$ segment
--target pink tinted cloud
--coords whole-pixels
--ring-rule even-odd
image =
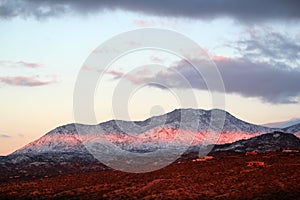
[[[104,74],[112,75],[113,77],[113,79],[117,79],[123,76],[124,74],[124,73],[119,71],[113,70],[108,70],[98,69],[86,66],[85,65],[84,69],[90,71],[95,71],[99,73]]]
[[[249,28],[246,28],[244,31],[244,33],[251,35],[257,35],[259,32],[259,30],[255,28],[251,28],[253,27]]]
[[[135,41],[126,41],[126,43],[127,45],[137,47],[135,46],[140,46],[143,44]]]
[[[123,72],[115,70],[103,70],[99,69],[98,72],[101,73],[105,74],[110,75],[114,78],[111,79],[115,80],[119,79],[123,77],[123,78],[128,80],[136,84],[141,83],[145,81],[150,81],[154,78],[147,76],[151,75],[153,76],[152,72],[148,69],[143,69],[130,74],[131,73],[127,74]],[[88,70],[90,70],[89,68]]]
[[[140,70],[139,70],[135,72],[135,76],[136,75],[142,76],[151,75],[151,70],[149,68],[145,68]]]
[[[34,68],[36,68],[43,66],[42,65],[38,63],[28,62],[20,61],[16,63],[23,66],[25,67]]]
[[[46,85],[56,82],[53,78],[53,80],[43,81],[38,79],[38,76],[6,76],[4,77],[0,77],[0,82],[4,83],[8,85],[19,86],[26,86],[30,87]]]
[[[158,56],[153,55],[150,57],[151,61],[159,63],[163,63],[165,60],[165,59]]]
[[[178,21],[179,20],[171,19],[166,20],[160,19],[136,19],[132,21],[133,25],[140,27],[146,27],[163,26],[167,26],[178,27],[180,25]]]
[[[157,23],[152,20],[137,19],[136,18],[133,22],[134,25],[142,27],[153,26],[155,26]]]
[[[232,58],[223,56],[213,55],[212,58],[214,61],[231,61],[235,59]]]
[[[0,61],[0,66],[13,67],[18,67],[33,68],[38,68],[43,66],[42,64],[38,63],[30,62],[20,61],[16,62],[10,61]]]
[[[98,69],[94,67],[90,67],[86,65],[82,67],[84,68],[82,69],[89,71],[94,71],[98,72],[102,74],[107,74],[112,75],[115,79],[119,78],[124,75],[124,73],[119,71],[114,70],[110,70]]]
[[[97,70],[92,67],[85,65],[81,68],[84,70],[89,71],[95,71]]]
[[[115,76],[113,77],[118,78],[119,78],[123,76],[124,74],[124,73],[114,70],[108,70],[103,73],[108,74]]]

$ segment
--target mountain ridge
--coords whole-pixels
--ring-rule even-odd
[[[30,174],[35,174],[40,177],[51,174],[53,176],[82,171],[101,171],[109,169],[108,165],[96,156],[107,156],[114,163],[120,164],[120,159],[113,152],[108,149],[95,150],[98,155],[93,154],[89,146],[85,145],[95,137],[106,138],[106,140],[99,142],[111,142],[117,147],[131,153],[150,153],[166,149],[171,151],[180,149],[183,142],[180,140],[172,144],[172,140],[176,139],[177,135],[182,133],[194,137],[188,148],[184,150],[182,155],[198,155],[204,144],[205,137],[209,137],[207,130],[210,122],[211,110],[185,109],[187,116],[198,116],[198,126],[194,126],[191,130],[177,130],[181,121],[180,117],[182,110],[180,109],[162,115],[135,122],[118,120],[111,120],[95,125],[88,125],[76,123],[67,124],[56,128],[48,132],[40,138],[26,145],[8,156],[0,157],[0,166],[7,176],[27,176]],[[254,151],[260,152],[277,151],[283,149],[300,149],[299,139],[292,134],[288,133],[280,133],[278,137],[272,137],[279,129],[272,129],[253,124],[240,120],[229,113],[218,109],[217,112],[225,112],[225,122],[224,127],[220,136],[216,143],[208,144],[208,150],[212,145],[211,153],[220,152],[226,154],[231,151],[243,153],[243,152]],[[135,128],[132,135],[125,132],[118,125],[125,125],[125,129]],[[188,127],[190,118],[184,120],[188,122],[182,126],[185,128]],[[143,126],[139,129],[134,125]],[[275,138],[282,138],[279,142]],[[102,150],[108,151],[104,154]],[[160,159],[164,159],[163,154]],[[77,133],[82,131],[81,135]]]
[[[300,123],[294,125],[281,129],[284,131],[289,132],[287,133],[299,134],[300,136]]]
[[[246,152],[259,152],[261,153],[278,151],[287,150],[300,150],[300,139],[296,136],[294,134],[281,132],[279,131],[275,131],[275,132],[263,134],[258,136],[256,136],[246,140],[241,140],[228,144],[217,145],[215,146],[213,151],[225,151]]]
[[[136,146],[143,146],[142,151],[155,147],[154,149],[160,148],[160,145],[165,145],[160,141],[164,140],[167,142],[173,139],[178,134],[178,130],[187,130],[188,134],[195,133],[194,143],[199,143],[204,140],[205,134],[208,130],[210,125],[210,118],[212,113],[223,114],[225,118],[221,136],[218,142],[221,143],[226,143],[236,141],[240,139],[246,139],[261,134],[278,130],[249,123],[238,118],[223,110],[217,109],[208,110],[187,108],[185,109],[177,109],[165,114],[151,117],[147,119],[139,121],[111,120],[94,125],[88,125],[77,123],[72,123],[60,126],[48,132],[40,138],[28,144],[12,153],[12,154],[33,153],[37,154],[45,152],[63,152],[86,153],[87,150],[83,144],[89,137],[96,134],[101,136],[104,135],[111,138],[116,143],[122,146],[127,150],[138,149]],[[198,120],[197,123],[193,123],[194,119]],[[127,145],[133,145],[131,147]]]
[[[266,127],[273,128],[278,128],[282,129],[290,127],[299,123],[300,123],[300,118],[292,118],[292,119],[284,121],[274,122],[264,124],[260,124]]]

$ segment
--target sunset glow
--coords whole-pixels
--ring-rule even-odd
[[[223,77],[226,91],[226,110],[236,116],[246,121],[257,124],[262,124],[288,120],[292,118],[300,118],[299,59],[299,21],[288,12],[283,11],[282,16],[273,18],[272,14],[258,11],[259,16],[253,16],[246,6],[238,4],[246,14],[240,15],[241,11],[232,13],[226,11],[219,15],[217,10],[204,10],[213,8],[201,4],[199,12],[191,11],[185,12],[186,6],[174,4],[174,10],[178,6],[183,9],[181,13],[171,9],[166,13],[152,3],[138,3],[139,10],[135,6],[117,5],[109,5],[97,3],[94,10],[90,6],[85,7],[80,3],[62,3],[56,13],[49,4],[49,14],[40,3],[30,10],[26,3],[16,3],[6,4],[4,0],[0,7],[13,12],[7,15],[0,13],[1,42],[0,55],[0,96],[1,100],[0,155],[6,155],[42,136],[47,132],[58,126],[74,122],[73,113],[73,91],[78,72],[89,54],[105,41],[118,34],[135,29],[149,27],[171,29],[189,37],[200,45],[217,65]],[[113,91],[119,77],[141,63],[158,63],[181,70],[185,67],[179,63],[178,58],[165,54],[158,55],[153,52],[145,54],[133,54],[115,63],[111,70],[107,71],[103,83],[104,89],[95,93],[95,113],[99,122],[105,121],[116,118],[112,110],[110,95]],[[168,90],[163,90],[153,87],[144,87],[132,95],[128,108],[131,120],[144,120],[156,113],[151,113],[152,106],[160,105],[162,109],[160,114],[168,112],[181,106]],[[197,85],[192,85],[192,89],[199,102],[198,108],[205,109],[213,108],[211,100],[206,90],[202,89]],[[140,83],[147,79],[156,80],[168,80],[173,81],[174,77],[162,73],[157,77],[145,72],[129,77],[133,84]],[[194,78],[192,72],[184,71],[191,80]],[[15,8],[24,6],[24,10],[18,12]]]

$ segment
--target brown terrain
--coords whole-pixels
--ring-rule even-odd
[[[196,154],[185,155],[180,161],[172,164],[160,170],[148,173],[137,174],[133,174],[110,170],[95,172],[88,172],[39,178],[34,180],[23,180],[17,177],[5,182],[0,183],[0,199],[300,199],[300,153],[294,152],[279,152],[255,154],[251,154],[223,152],[212,153],[207,159],[196,159]]]

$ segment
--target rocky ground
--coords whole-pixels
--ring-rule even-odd
[[[180,162],[174,163],[160,170],[154,172],[141,174],[133,174],[110,170],[95,172],[86,172],[63,175],[57,175],[50,177],[33,177],[25,179],[21,177],[11,177],[7,180],[2,179],[2,183],[0,183],[0,199],[300,199],[300,153],[286,153],[282,152],[264,153],[253,155],[225,152],[211,154],[215,158],[204,161],[193,161],[196,155],[186,155]]]

